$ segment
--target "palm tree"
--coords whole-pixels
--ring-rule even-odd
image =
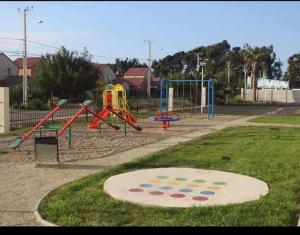
[[[253,99],[255,101],[257,101],[256,97],[257,89],[257,70],[259,65],[264,61],[265,55],[264,51],[259,47],[253,47],[253,48],[248,45],[246,46],[247,52],[245,55],[244,59],[246,63],[250,63],[251,64],[252,78]]]

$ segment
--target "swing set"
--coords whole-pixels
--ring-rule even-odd
[[[185,91],[189,83],[189,92],[190,110],[196,112],[199,107],[199,100],[200,102],[200,109],[202,115],[204,109],[206,110],[207,118],[210,119],[214,117],[214,84],[212,79],[202,80],[170,80],[162,78],[160,82],[160,111],[155,117],[151,117],[151,120],[156,121],[161,121],[163,125],[161,126],[166,130],[170,122],[179,120],[179,116],[176,112],[174,105],[174,88],[175,84],[177,89],[176,89],[175,93],[177,96],[177,102],[179,98],[179,87],[182,83],[181,111],[183,112],[186,110],[184,109],[186,97]],[[201,85],[200,92],[198,88],[199,84]],[[194,91],[194,96],[192,96],[192,91]]]

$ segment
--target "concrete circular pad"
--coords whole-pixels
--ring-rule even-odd
[[[127,201],[143,205],[159,206],[164,207],[187,207],[207,205],[223,205],[235,203],[240,203],[258,199],[268,193],[268,188],[267,184],[252,177],[226,172],[200,169],[186,168],[155,168],[153,169],[138,170],[113,176],[106,180],[104,184],[104,190],[113,197],[120,200]]]

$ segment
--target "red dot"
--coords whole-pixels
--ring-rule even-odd
[[[153,191],[149,192],[149,194],[154,195],[160,195],[165,194],[163,192],[159,191]]]
[[[170,196],[176,198],[182,198],[186,196],[184,194],[176,193],[175,194],[171,194]]]
[[[128,190],[131,192],[141,192],[145,190],[138,188],[137,188],[132,188]]]
[[[203,196],[197,196],[192,198],[193,200],[202,201],[208,200],[208,198]]]

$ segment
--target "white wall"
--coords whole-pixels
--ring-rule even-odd
[[[284,103],[299,103],[300,105],[300,90],[297,89],[293,90],[289,90],[265,89],[258,89],[257,92],[257,100],[262,102],[267,101],[267,102]],[[246,92],[246,100],[251,101],[253,100],[253,90],[247,89]],[[241,96],[243,99],[243,87],[241,90]]]
[[[4,133],[9,131],[10,127],[10,119],[9,100],[9,88],[7,87],[0,87],[0,133]]]

